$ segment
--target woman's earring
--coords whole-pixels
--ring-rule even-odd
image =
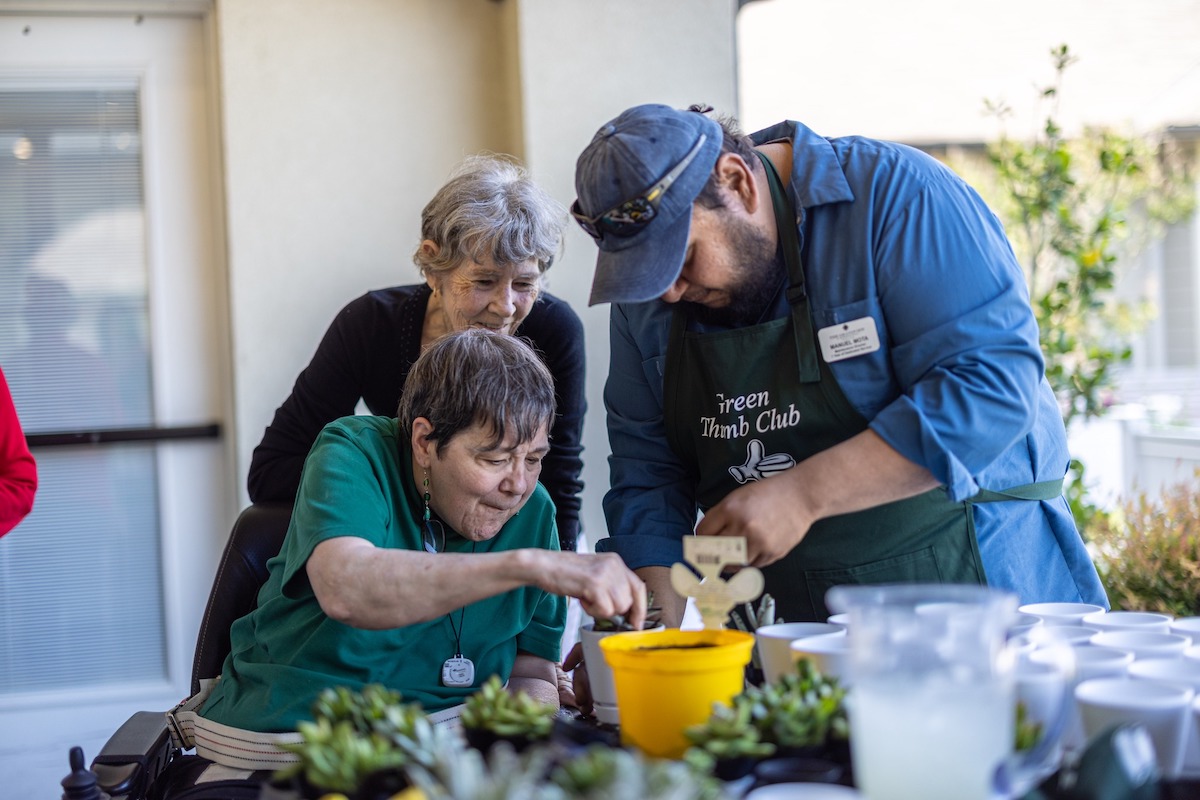
[[[428,470],[424,470],[423,482],[422,484],[424,492],[423,497],[424,508],[423,513],[423,521],[427,522],[431,519],[430,508],[429,475]]]

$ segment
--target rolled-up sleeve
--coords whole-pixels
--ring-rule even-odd
[[[905,457],[929,470],[958,502],[978,492],[978,475],[1033,428],[1036,420],[1043,365],[1036,323],[1030,307],[1024,277],[998,222],[974,191],[953,176],[932,170],[919,176],[922,185],[877,233],[874,255],[879,304],[889,343],[891,368],[899,393],[869,419],[871,428]]]

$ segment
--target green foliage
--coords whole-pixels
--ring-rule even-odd
[[[733,698],[730,707],[716,705],[708,721],[685,730],[685,734],[693,745],[685,758],[699,766],[718,759],[749,755],[764,757],[778,748],[822,747],[836,741],[847,741],[849,730],[845,707],[845,691],[836,678],[818,673],[807,660],[800,660],[796,673],[784,675],[779,682],[761,687],[750,687]]]
[[[1131,359],[1130,340],[1148,317],[1151,309],[1117,301],[1113,292],[1119,269],[1167,224],[1183,219],[1194,209],[1193,185],[1184,157],[1166,142],[1092,126],[1073,138],[1067,138],[1055,116],[1064,73],[1076,59],[1064,44],[1051,51],[1055,73],[1054,84],[1041,90],[1040,99],[1052,106],[1038,135],[1028,141],[1003,137],[987,148],[990,174],[972,175],[965,163],[960,169],[998,212],[1024,268],[1039,329],[1048,379],[1057,394],[1066,421],[1103,415],[1114,383],[1113,367]],[[1012,111],[1002,103],[987,103],[988,110],[1003,121]]]
[[[729,615],[734,627],[745,632],[752,633],[761,627],[784,622],[783,618],[776,618],[776,600],[768,593],[763,593],[758,599],[757,603],[752,601],[743,604],[740,609],[733,609]],[[757,669],[762,670],[761,657],[756,644],[752,651],[752,665]]]
[[[1035,722],[1029,719],[1027,709],[1024,703],[1018,702],[1016,706],[1015,741],[1015,750],[1019,752],[1031,750],[1041,738],[1043,733],[1043,725],[1039,722]]]
[[[555,706],[537,701],[522,691],[508,692],[498,676],[494,675],[483,684],[480,690],[467,699],[461,718],[464,727],[487,730],[501,737],[524,737],[531,740],[545,739],[549,736],[557,709]]]
[[[1182,483],[1166,488],[1155,501],[1144,495],[1124,503],[1112,512],[1099,515],[1090,532],[1090,544],[1098,571],[1113,607],[1128,610],[1155,611],[1180,616],[1200,616],[1200,470],[1191,483]]]
[[[711,715],[705,723],[688,728],[684,733],[693,745],[715,759],[730,759],[746,757],[764,758],[773,754],[776,749],[774,744],[762,741],[762,734],[752,718],[752,703],[734,701],[732,707],[714,703]]]
[[[566,797],[582,800],[608,800],[612,798],[644,798],[652,800],[716,800],[726,796],[722,785],[710,776],[693,768],[685,762],[651,759],[627,750],[602,747],[591,747],[555,768],[550,775],[551,782],[562,790]]]
[[[550,745],[540,745],[518,754],[504,742],[490,750],[486,758],[477,750],[457,751],[428,771],[416,770],[414,784],[419,786],[429,800],[611,800],[615,798],[636,798],[647,800],[718,800],[727,797],[721,783],[681,762],[651,759],[627,750],[597,746],[569,754]]]
[[[542,743],[519,754],[504,741],[491,749],[486,757],[476,750],[464,747],[458,735],[446,728],[433,725],[418,704],[402,704],[400,694],[375,684],[357,692],[341,687],[324,691],[313,706],[313,721],[297,725],[304,741],[284,748],[300,756],[301,762],[275,774],[282,781],[301,774],[315,790],[353,796],[380,774],[398,770],[430,800],[606,800],[610,798],[636,797],[648,800],[717,800],[726,797],[722,783],[682,762],[653,760],[625,750],[597,747],[571,754],[552,743]],[[549,733],[554,709],[519,692],[511,695],[494,676],[469,701],[462,720],[504,735]]]
[[[740,609],[735,609],[731,614],[731,618],[736,628],[740,630],[752,633],[760,627],[784,622],[783,618],[776,618],[776,600],[768,593],[763,593],[757,601],[744,603]]]
[[[299,757],[299,762],[279,771],[275,777],[285,780],[300,774],[315,788],[352,794],[369,774],[403,768],[412,763],[428,762],[436,750],[448,743],[444,737],[439,737],[417,704],[401,705],[401,694],[377,685],[371,685],[358,692],[342,687],[328,689],[321,693],[312,708],[313,721],[297,724],[302,742],[280,746]]]

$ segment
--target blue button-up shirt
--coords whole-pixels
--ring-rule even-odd
[[[826,139],[790,120],[752,135],[755,144],[789,139],[793,146],[793,166],[787,190],[808,235],[804,268],[814,323],[818,329],[868,316],[874,318],[881,344],[877,351],[833,363],[831,368],[846,397],[879,436],[902,455],[929,470],[958,502],[984,489],[998,490],[1063,477],[1069,460],[1062,417],[1044,372],[1037,327],[1030,305],[1024,276],[998,220],[970,187],[947,168],[921,152],[902,145],[856,137]],[[664,425],[663,368],[673,306],[660,301],[612,306],[610,325],[611,361],[605,396],[611,451],[611,487],[603,501],[610,537],[597,543],[597,550],[618,552],[630,567],[667,566],[682,559],[682,537],[692,532],[698,511],[690,470],[668,446]],[[974,506],[976,531],[989,584],[1015,591],[1022,601],[1086,601],[1108,606],[1103,589],[1063,497],[1048,501],[1002,501]],[[775,315],[787,313],[782,296]]]

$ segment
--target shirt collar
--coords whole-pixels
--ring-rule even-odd
[[[819,135],[801,123],[788,120],[774,125],[750,135],[751,141],[757,146],[768,142],[786,139],[792,141],[793,151],[792,169],[787,189],[798,209],[807,208],[833,203],[854,201],[854,197],[831,141]]]

